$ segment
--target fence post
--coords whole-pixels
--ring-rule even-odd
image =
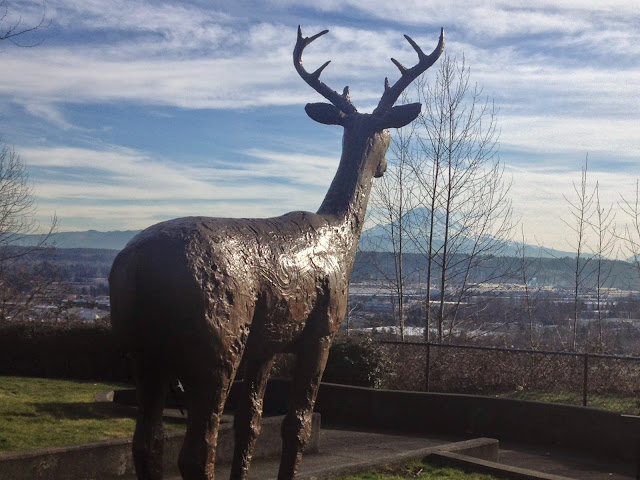
[[[430,343],[426,342],[426,354],[425,375],[425,391],[429,393],[429,387],[430,387],[429,383],[430,367]]]
[[[583,406],[587,406],[588,402],[588,363],[589,357],[588,353],[584,353],[584,360],[583,391]]]

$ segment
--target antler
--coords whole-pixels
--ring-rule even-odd
[[[416,43],[407,35],[403,35],[417,53],[420,61],[412,68],[408,69],[395,59],[391,57],[391,60],[401,72],[401,78],[392,86],[389,85],[388,78],[385,78],[385,90],[376,109],[373,112],[374,115],[382,115],[388,111],[395,103],[401,94],[411,82],[435,63],[444,50],[444,30],[442,27],[438,44],[434,50],[430,55],[426,55]]]
[[[312,73],[308,73],[304,68],[302,64],[302,53],[305,47],[313,41],[324,34],[329,33],[327,29],[311,37],[303,37],[300,25],[298,29],[297,39],[293,54],[293,62],[296,69],[303,80],[345,114],[352,114],[357,113],[357,110],[351,102],[349,98],[349,86],[345,87],[342,96],[321,81],[319,77],[322,71],[329,65],[330,61],[325,62],[322,66]]]

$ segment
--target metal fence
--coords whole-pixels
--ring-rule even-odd
[[[640,414],[640,357],[501,348],[424,343],[413,343],[384,341],[379,344],[391,361],[385,386],[392,389],[471,394],[581,405],[636,415]]]

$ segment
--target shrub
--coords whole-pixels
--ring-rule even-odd
[[[391,362],[384,349],[370,338],[360,338],[349,337],[338,340],[332,345],[323,378],[325,382],[377,388],[385,387],[385,380],[388,380],[391,369]]]

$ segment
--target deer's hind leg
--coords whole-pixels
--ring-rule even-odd
[[[181,367],[178,374],[185,389],[185,397],[188,414],[186,435],[179,457],[179,468],[184,480],[213,480],[218,432],[225,403],[241,358],[246,338],[239,326],[237,331],[231,333],[224,340],[214,340],[201,336],[186,346],[184,356],[190,358]]]
[[[132,449],[136,473],[139,480],[161,480],[163,476],[163,451],[164,435],[162,423],[162,415],[166,397],[170,383],[170,376],[157,363],[149,361],[141,356],[134,360],[134,372],[136,383],[136,391],[138,407],[136,426],[133,439]]]
[[[215,369],[209,367],[207,373],[181,379],[185,389],[186,406],[188,413],[186,434],[179,457],[179,468],[184,480],[214,480],[214,466],[218,431],[225,402],[232,380],[231,376]]]
[[[273,362],[273,357],[255,359],[251,358],[246,359],[244,376],[243,389],[239,398],[234,420],[235,440],[234,453],[230,480],[246,480],[256,440],[261,430],[261,423],[263,407],[263,399],[271,366]]]
[[[317,393],[327,360],[332,338],[332,334],[322,337],[309,336],[298,349],[290,402],[288,412],[283,420],[282,429],[282,455],[279,469],[278,480],[291,480],[296,478],[297,469],[301,460],[303,451],[311,435],[313,409]]]

